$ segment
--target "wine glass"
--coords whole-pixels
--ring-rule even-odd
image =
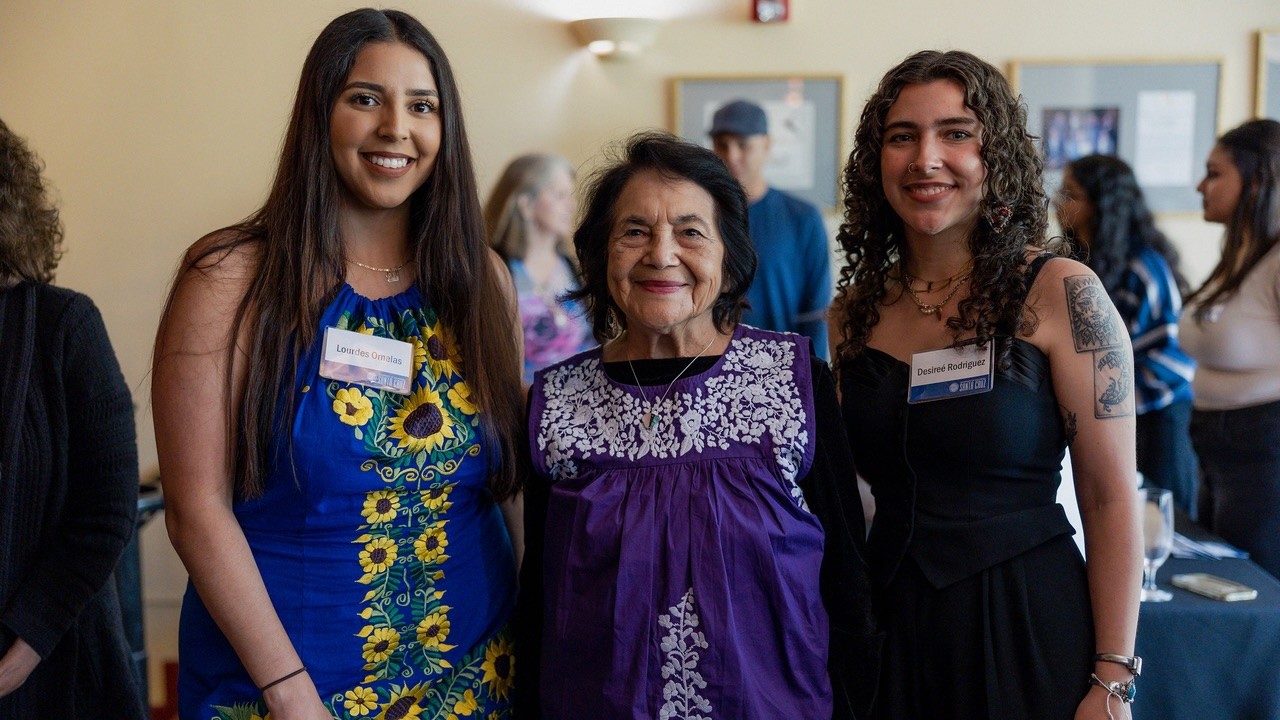
[[[1156,572],[1169,556],[1171,551],[1174,529],[1172,492],[1168,489],[1153,488],[1139,489],[1142,511],[1142,521],[1144,544],[1144,558],[1143,581],[1141,597],[1142,602],[1164,602],[1172,599],[1172,593],[1157,588],[1156,579]]]

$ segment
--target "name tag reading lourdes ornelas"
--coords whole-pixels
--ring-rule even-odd
[[[323,352],[319,373],[322,377],[402,394],[410,393],[414,349],[411,343],[336,328],[328,326],[325,330]]]
[[[908,398],[910,404],[959,397],[987,392],[992,389],[993,373],[993,343],[989,342],[985,348],[970,344],[940,350],[917,353],[912,356],[910,386]]]

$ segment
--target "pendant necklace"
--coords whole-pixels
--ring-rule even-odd
[[[639,380],[631,360],[627,360],[628,364],[631,369],[635,382],[644,402],[648,405],[648,411],[642,416],[641,425],[647,429],[652,430],[658,422],[657,408],[663,404],[675,383],[689,370],[696,361],[702,357],[718,335],[716,332],[701,350],[676,376],[668,385],[660,398],[654,402],[649,401]]]
[[[394,267],[388,268],[383,268],[369,265],[348,258],[347,261],[368,270],[384,273],[385,277],[387,283],[392,284],[399,282],[401,278],[399,271],[408,264],[408,260]]]
[[[911,277],[904,273],[905,287],[914,303],[923,315],[937,314],[940,321],[942,319],[941,310],[957,293],[969,276],[968,272],[954,278],[954,286],[940,302],[932,304],[924,303],[919,297],[916,290],[911,287]]]

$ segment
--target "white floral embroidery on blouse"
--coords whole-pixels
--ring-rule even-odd
[[[773,444],[774,459],[797,507],[808,510],[798,483],[799,470],[810,438],[805,426],[807,420],[792,368],[795,358],[795,345],[791,341],[737,337],[726,352],[720,372],[690,392],[672,392],[665,400],[651,399],[658,423],[651,429],[645,427],[641,418],[651,411],[650,404],[607,379],[598,356],[552,370],[544,378],[545,405],[536,442],[555,481],[577,477],[578,469],[575,459],[601,455],[633,461],[645,458],[672,459],[711,448],[727,450],[732,444],[757,445],[767,434]]]
[[[696,610],[693,589],[689,588],[678,603],[658,618],[658,625],[668,631],[660,643],[660,648],[667,658],[661,669],[661,676],[666,682],[663,689],[664,704],[660,710],[660,720],[710,720],[710,716],[700,714],[713,712],[712,704],[697,691],[707,688],[707,683],[697,668],[701,656],[698,651],[709,647],[703,632],[699,631],[700,620]]]

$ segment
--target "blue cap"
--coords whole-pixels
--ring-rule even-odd
[[[714,113],[709,135],[713,136],[726,133],[744,136],[767,135],[768,131],[767,119],[764,110],[758,105],[746,100],[735,100],[722,106]]]

